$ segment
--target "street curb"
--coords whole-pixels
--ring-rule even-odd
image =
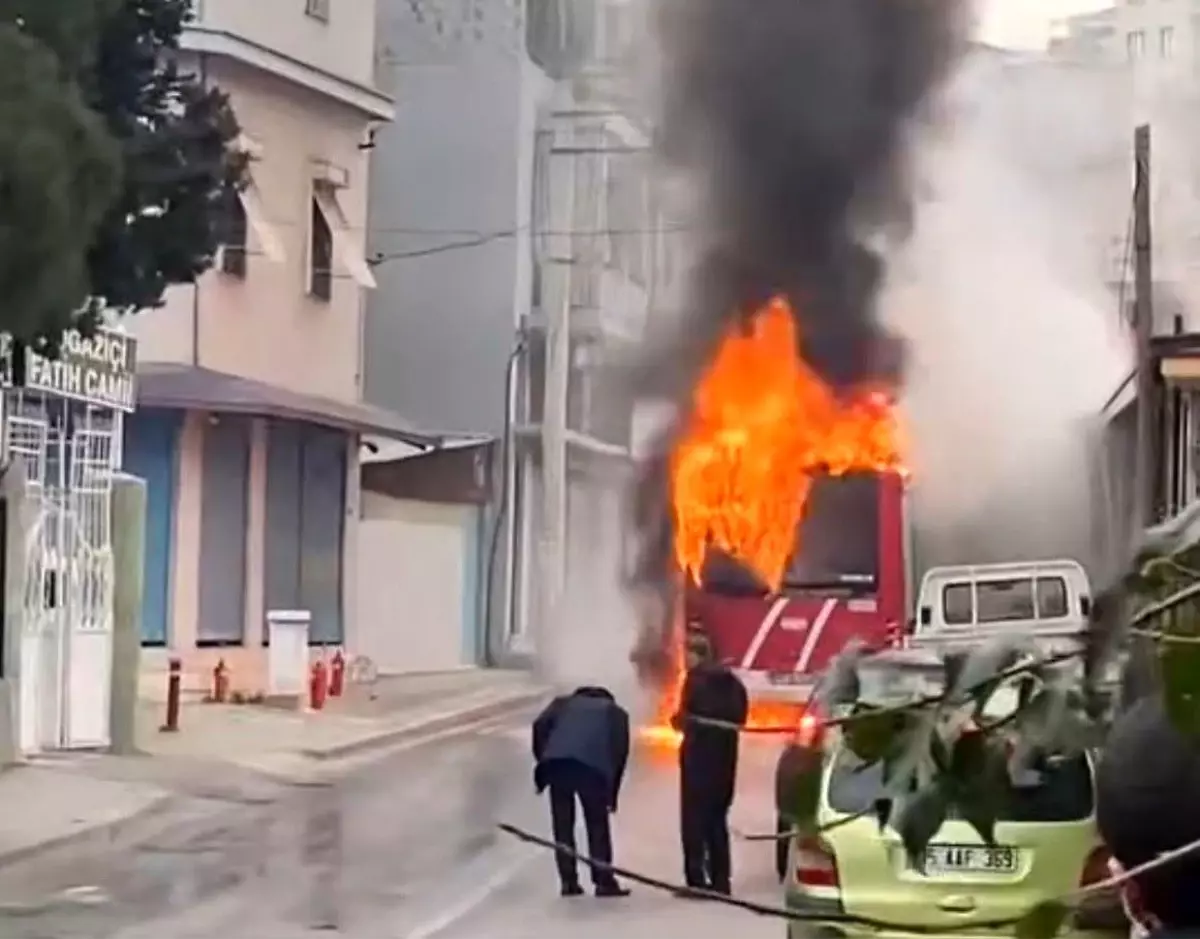
[[[308,748],[298,751],[304,756],[319,762],[333,761],[441,733],[469,727],[482,721],[503,716],[545,701],[551,694],[551,690],[537,690],[508,695],[460,710],[444,713],[365,736],[356,740],[323,748]]]
[[[6,851],[0,852],[0,868],[16,864],[68,846],[80,846],[89,841],[113,841],[128,829],[165,813],[177,803],[176,794],[169,792],[164,792],[144,806],[128,815],[105,822],[88,826],[42,841]]]

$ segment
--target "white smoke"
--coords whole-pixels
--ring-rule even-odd
[[[949,92],[940,135],[921,148],[920,173],[929,185],[918,213],[916,234],[896,268],[885,309],[889,321],[911,344],[905,408],[913,443],[914,496],[924,564],[947,560],[988,561],[1086,551],[1089,524],[1091,458],[1084,431],[1131,368],[1131,356],[1103,258],[1108,238],[1125,230],[1129,213],[1131,138],[1112,118],[1111,84],[1105,76],[1033,61],[1014,61],[1007,53],[983,48],[972,54]]]

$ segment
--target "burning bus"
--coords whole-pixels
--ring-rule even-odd
[[[857,638],[868,648],[882,648],[894,640],[907,616],[907,531],[905,523],[905,481],[900,473],[883,471],[816,477],[795,535],[795,549],[775,590],[751,569],[720,549],[710,551],[698,579],[686,581],[676,608],[685,621],[701,625],[723,660],[738,670],[753,698],[791,700],[806,698],[815,678],[847,643]]]
[[[676,674],[661,699],[654,735],[670,736],[666,726],[677,705],[681,673],[679,645],[686,623],[705,631],[720,657],[740,673],[752,698],[751,725],[773,726],[792,721],[823,668],[852,638],[879,649],[900,633],[907,602],[905,482],[900,431],[890,390],[871,386],[840,397],[797,355],[797,322],[786,299],[776,297],[725,337],[692,395],[691,407],[674,440],[669,469],[674,559],[680,576],[668,623],[656,631],[674,645]]]

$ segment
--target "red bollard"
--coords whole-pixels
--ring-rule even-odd
[[[213,685],[212,698],[215,703],[224,703],[228,700],[229,684],[228,670],[222,657],[213,671]]]
[[[179,722],[181,687],[181,660],[173,657],[169,662],[168,685],[165,723],[160,728],[160,732],[179,732]]]
[[[312,665],[310,681],[310,705],[313,710],[319,710],[323,708],[326,701],[328,686],[326,667],[322,658]]]
[[[338,649],[331,662],[329,686],[329,697],[339,697],[343,695],[345,684],[345,671],[346,663],[342,651]]]

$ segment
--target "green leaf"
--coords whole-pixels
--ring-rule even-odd
[[[897,736],[895,747],[884,758],[884,776],[889,796],[903,797],[920,788],[926,777],[937,772],[932,749],[938,738],[937,732],[939,712],[936,708],[923,708],[915,712],[905,711],[907,726]]]
[[[776,772],[776,807],[779,815],[791,821],[802,831],[811,831],[815,829],[820,800],[823,774],[823,759],[820,751],[809,748],[792,745],[787,747],[781,755]]]
[[[1033,695],[1027,706],[1019,711],[1016,721],[1016,726],[1023,740],[1035,747],[1047,746],[1061,735],[1061,728],[1068,711],[1068,704],[1065,689],[1056,685],[1043,687]]]
[[[1071,914],[1071,908],[1061,900],[1054,899],[1041,902],[1030,909],[1015,925],[1015,939],[1053,939],[1060,931],[1066,923]]]
[[[874,800],[873,809],[880,833],[882,833],[889,823],[895,804],[893,800],[884,798]]]
[[[1166,709],[1173,723],[1181,732],[1200,737],[1200,642],[1171,641],[1165,635],[1160,652]]]
[[[925,873],[925,852],[929,843],[945,822],[949,811],[949,803],[942,788],[934,783],[923,787],[911,797],[903,801],[896,815],[894,826],[901,839],[910,865],[921,874]]]
[[[882,708],[866,704],[858,704],[842,728],[845,744],[853,754],[866,763],[873,763],[883,759],[896,752],[903,741],[903,736],[914,721],[909,711]]]
[[[963,734],[954,744],[949,773],[944,781],[959,815],[975,830],[986,844],[995,844],[995,826],[1007,795],[1007,761],[994,740],[981,732]]]
[[[816,700],[822,712],[827,715],[832,713],[835,709],[855,702],[860,695],[861,685],[858,673],[858,666],[865,648],[860,640],[852,640],[834,659],[823,676],[816,692]]]
[[[962,673],[968,657],[968,653],[964,651],[948,651],[943,657],[943,666],[945,687],[949,689],[958,687]]]
[[[950,700],[964,702],[973,697],[982,708],[984,701],[995,689],[995,683],[1007,669],[1011,668],[1025,650],[1027,644],[1009,637],[998,637],[987,642],[969,652],[950,695]]]
[[[1032,675],[1025,675],[1020,678],[1017,683],[1018,705],[1018,710],[1024,710],[1029,706],[1035,693],[1038,689],[1040,684],[1037,678]]]

